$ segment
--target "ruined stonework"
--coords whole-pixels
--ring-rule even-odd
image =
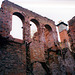
[[[65,43],[65,42],[62,44],[58,42],[58,40],[56,28],[54,21],[51,20],[47,18],[37,14],[27,9],[21,7],[13,3],[6,0],[5,1],[4,0],[0,9],[0,75],[75,75],[75,64],[74,53],[70,51],[70,48],[66,46],[63,47],[63,46]],[[23,24],[23,40],[14,38],[14,37],[10,35],[10,33],[12,29],[12,16],[14,15],[18,16],[21,20]],[[37,31],[34,35],[32,39],[30,36],[30,21],[32,21],[37,27]],[[74,52],[74,48],[72,48],[73,50]],[[75,23],[75,20],[74,21]],[[74,25],[73,26],[74,28]],[[71,31],[71,28],[70,29]],[[62,37],[62,34],[61,35]]]
[[[73,52],[75,53],[75,16],[70,20],[68,21],[69,25],[69,29],[68,33],[70,40],[71,47]]]

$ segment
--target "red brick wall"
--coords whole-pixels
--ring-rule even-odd
[[[69,20],[68,24],[69,22],[69,33],[68,33],[71,46],[73,52],[75,53],[75,17],[74,17],[70,20]]]
[[[21,43],[13,42],[12,41],[10,42],[10,41],[4,41],[4,44],[0,44],[0,74],[4,74],[4,75],[25,75],[26,72],[26,58],[25,57],[26,56],[26,53],[25,53],[25,45],[22,45]],[[1,40],[0,43],[1,43]],[[2,40],[2,39],[1,39]]]
[[[61,42],[65,42],[67,41],[68,42],[69,40],[69,38],[66,30],[64,30],[59,33],[60,35]],[[66,40],[66,41],[65,41],[65,40]]]
[[[62,71],[62,74],[63,75],[65,71],[65,75],[66,73],[66,66],[68,66],[71,71],[71,74],[74,70],[74,62],[73,58],[68,49],[65,48],[67,52],[66,54],[65,52],[65,59],[63,59],[63,52],[61,56],[56,50],[61,51],[58,47],[59,46],[57,38],[56,25],[55,27],[54,21],[51,20],[45,17],[43,17],[33,12],[23,8],[15,4],[8,1],[4,1],[0,10],[0,75],[26,75],[24,74],[31,75],[38,75],[36,74],[43,75],[48,75],[53,74],[53,75],[57,74],[60,75],[61,73],[60,71]],[[16,15],[22,20],[23,24],[23,40],[13,38],[10,34],[10,32],[12,29],[12,16],[14,12],[18,13],[14,15]],[[37,30],[38,28],[38,30],[34,35],[32,39],[30,37],[30,23],[31,19],[35,24],[36,19],[38,22]],[[45,25],[49,25],[51,27],[52,31],[50,31],[50,32],[45,29]],[[62,34],[64,35],[68,34],[65,31],[59,35],[63,36],[62,35]],[[62,42],[64,38],[65,37],[63,37]],[[32,20],[33,18],[34,20],[34,21]],[[65,60],[66,62],[63,61]],[[68,63],[69,65],[66,64]],[[65,38],[67,38],[66,36]],[[69,63],[70,61],[70,65]],[[55,49],[56,48],[58,49]]]
[[[6,58],[4,59],[0,59],[2,61],[4,61],[4,66],[5,64],[4,68],[5,67],[7,66],[3,72],[3,70],[4,69],[2,65],[2,69],[1,75],[2,73],[2,72],[4,73],[5,70],[5,74],[9,75],[10,74],[18,75],[21,74],[23,75],[27,69],[28,72],[28,67],[29,69],[31,63],[38,61],[39,62],[45,62],[44,49],[45,51],[44,44],[45,44],[49,45],[50,43],[50,48],[53,44],[54,46],[54,42],[56,43],[58,41],[57,38],[56,28],[54,23],[55,22],[45,17],[43,17],[33,12],[28,10],[29,9],[25,9],[15,4],[8,1],[4,1],[2,4],[0,11],[0,35],[2,38],[0,41],[0,44],[3,45],[3,46],[4,47],[0,46],[0,48],[3,50],[7,53],[7,55],[12,55],[8,57],[5,55],[2,54],[4,53],[0,53],[3,55],[0,56]],[[12,18],[13,14],[17,16],[22,20],[23,24],[23,40],[16,39],[14,38],[10,35],[10,31],[12,30]],[[35,20],[36,21],[37,19],[38,23],[37,27],[38,31],[37,32],[36,31],[37,35],[35,34],[31,40],[30,35],[30,21],[32,21],[36,24]],[[44,36],[44,29],[46,24],[47,24],[52,28],[52,32],[50,36],[50,37],[45,38],[47,37]],[[3,39],[3,37],[6,40],[8,41],[3,41]],[[9,44],[5,43],[5,42],[9,42]],[[3,43],[3,42],[6,44],[4,46]],[[12,68],[8,70],[9,67],[10,67]],[[13,65],[12,67],[8,65],[12,65]],[[13,57],[13,60],[10,59]],[[7,60],[7,64],[5,63]],[[9,64],[9,60],[11,63]],[[34,21],[32,20],[33,18],[34,20]],[[48,38],[48,40],[46,39]],[[49,42],[51,41],[51,43]],[[25,60],[26,58],[26,62]],[[14,64],[13,62],[14,60]],[[49,40],[50,38],[50,41]],[[44,42],[45,41],[47,42]],[[3,62],[2,63],[3,65]]]

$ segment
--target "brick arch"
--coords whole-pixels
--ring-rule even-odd
[[[46,24],[45,27],[50,33],[52,31],[52,27],[50,25]]]
[[[36,19],[32,19],[29,21],[31,21],[38,27],[39,27],[39,23]]]
[[[11,30],[10,35],[14,36],[15,40],[16,38],[19,39],[23,40],[23,35],[24,37],[23,33],[23,29],[25,21],[25,17],[22,15],[25,15],[19,12],[15,11],[14,13],[13,11],[11,16],[13,17],[13,15],[17,16],[17,20],[19,17],[19,19],[21,23],[17,25],[20,25],[16,28],[15,26],[14,29],[11,23]],[[13,34],[13,32],[17,29],[18,30],[20,34],[17,34],[20,36],[15,37]],[[11,19],[11,21],[12,21],[12,20]]]
[[[45,24],[44,27],[45,28],[44,31],[45,32],[48,34],[53,33],[53,29],[52,28],[49,24]]]
[[[34,23],[37,27],[38,29],[40,25],[40,24],[38,20],[33,17],[30,17],[29,20],[30,21]]]
[[[24,23],[25,19],[22,13],[18,12],[14,12],[12,15],[14,15],[18,16],[21,20],[24,25]]]
[[[31,30],[31,32],[30,33],[34,31],[34,33],[32,33],[33,34],[33,38],[36,34],[38,38],[39,27],[40,27],[40,24],[39,21],[33,17],[31,17],[29,19],[29,21],[33,23],[32,26],[34,26],[34,28],[33,31]],[[35,25],[35,26],[34,25]],[[31,29],[32,29],[32,28]],[[37,29],[37,30],[36,29]]]
[[[46,28],[44,30],[45,42],[46,45],[49,49],[52,45],[53,47],[54,42],[53,31],[51,26],[47,24],[43,26]]]
[[[54,21],[51,20],[38,14],[31,11],[27,9],[21,7],[13,3],[8,1],[4,1],[2,5],[2,12],[3,10],[2,15],[4,15],[0,18],[3,19],[3,24],[2,22],[3,29],[2,29],[3,31],[2,36],[6,37],[11,37],[9,36],[10,34],[10,33],[12,25],[12,15],[16,15],[17,16],[21,19],[24,24],[23,25],[23,42],[20,42],[20,39],[18,43],[18,41],[14,41],[17,39],[13,39],[11,43],[10,41],[12,38],[9,39],[9,43],[13,45],[7,45],[8,48],[5,49],[8,51],[7,49],[11,50],[9,51],[13,50],[13,51],[17,50],[16,52],[16,56],[18,53],[19,58],[18,58],[20,61],[19,62],[23,64],[19,65],[18,62],[17,62],[18,60],[16,61],[16,58],[15,61],[17,65],[17,68],[13,71],[13,75],[16,74],[18,75],[21,74],[21,75],[26,73],[24,72],[28,72],[30,71],[26,69],[31,67],[30,66],[31,63],[32,62],[35,61],[37,61],[44,62],[45,60],[44,54],[45,50],[44,41],[43,43],[44,39],[44,28],[43,28],[45,24],[49,24],[51,27],[54,34],[54,35],[55,35],[55,26]],[[34,22],[38,28],[38,32],[34,35],[33,39],[30,38],[30,23],[29,23],[30,21]],[[53,45],[54,41],[53,39],[51,36],[53,35],[52,33],[50,36],[51,37],[46,38],[49,39],[52,38],[52,41],[51,39],[48,43],[47,41],[49,40],[46,41],[46,45],[49,45],[48,49],[49,48],[53,46],[52,43]],[[15,63],[14,62],[13,64],[12,71],[14,66],[15,69]],[[10,72],[11,74],[8,73],[8,75],[11,75],[12,74],[10,70]],[[21,57],[24,58],[25,56],[25,59],[21,59]],[[17,69],[18,71],[19,72],[15,73],[16,71]],[[25,67],[26,64],[27,65],[26,68],[22,68]],[[19,70],[19,66],[20,68],[22,70]],[[12,59],[10,58],[12,57],[8,58],[8,59]],[[6,68],[10,68],[9,66]],[[42,66],[45,68],[47,67]],[[12,56],[13,56],[13,55],[11,52]],[[44,65],[44,63],[41,64]],[[56,40],[56,35],[55,38]],[[19,45],[20,43],[20,47]],[[30,61],[31,61],[30,63],[29,61]],[[10,64],[12,64],[11,62]],[[5,65],[7,65],[6,63]],[[24,63],[24,67],[23,65]],[[20,72],[21,71],[23,72]]]

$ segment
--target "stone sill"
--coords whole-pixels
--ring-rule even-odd
[[[23,40],[15,38],[14,38],[10,35],[9,39],[7,40],[14,42],[22,44],[23,42]]]

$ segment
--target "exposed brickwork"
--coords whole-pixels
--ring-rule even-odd
[[[58,41],[57,33],[56,31],[56,27],[54,21],[51,20],[47,18],[37,14],[27,9],[21,7],[13,3],[6,0],[2,3],[2,5],[0,11],[0,75],[61,75],[59,74],[66,75],[73,75],[75,74],[74,69],[75,71],[75,62],[73,56],[72,56],[70,51],[68,47],[63,47],[63,45],[66,43],[60,45]],[[12,16],[15,15],[19,17],[22,20],[23,24],[23,40],[13,38],[10,34],[10,33],[12,29]],[[37,31],[34,35],[32,39],[30,36],[30,21],[34,22],[35,23],[37,27]],[[67,33],[64,29],[64,31],[60,33],[62,40],[63,41],[69,37],[67,36],[63,37],[62,35],[67,35]],[[62,45],[63,48],[61,48]]]
[[[27,68],[25,67],[26,65],[25,61],[26,63],[25,56],[25,48],[24,50],[25,46],[21,44],[14,42],[16,43],[12,42],[9,42],[9,40],[8,43],[4,44],[6,45],[2,44],[4,45],[0,45],[0,75],[14,75],[14,74],[21,75],[25,75],[26,71],[25,69]],[[6,41],[3,43],[8,42]],[[2,39],[1,38],[1,40],[2,40]],[[19,74],[19,73],[20,73],[21,74]]]
[[[60,34],[61,42],[64,42],[69,41],[69,38],[66,30],[63,30],[63,31],[58,34]]]
[[[68,24],[69,22],[69,33],[68,33],[70,40],[69,38],[71,45],[71,47],[74,53],[75,53],[75,16],[70,20],[69,20]]]

